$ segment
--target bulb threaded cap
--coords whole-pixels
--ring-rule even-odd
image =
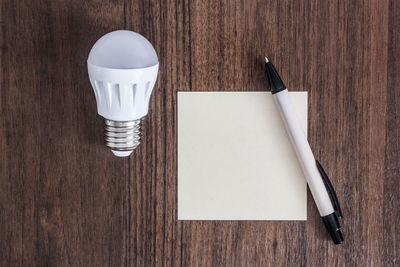
[[[141,119],[130,121],[116,121],[105,119],[105,142],[106,146],[110,148],[115,155],[123,157],[125,156],[129,156],[132,151],[140,144],[141,132],[140,133],[141,125]]]

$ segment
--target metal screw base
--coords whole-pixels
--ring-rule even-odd
[[[141,135],[140,130],[141,129],[140,125],[141,121],[140,119],[132,121],[124,121],[124,122],[105,119],[105,142],[106,146],[110,148],[115,154],[115,151],[133,151],[140,143],[140,139]],[[125,155],[129,155],[129,153]]]

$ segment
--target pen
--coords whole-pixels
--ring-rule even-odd
[[[273,64],[265,57],[266,62],[265,66],[270,85],[273,98],[284,124],[300,164],[318,210],[326,228],[333,240],[335,244],[341,244],[344,240],[340,228],[338,217],[343,218],[337,197],[333,187],[328,177],[319,162],[315,160],[314,156],[306,137],[301,127],[295,112],[286,87],[282,81]]]

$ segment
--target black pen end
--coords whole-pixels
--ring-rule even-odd
[[[286,89],[286,87],[283,82],[275,68],[273,64],[269,61],[267,57],[265,57],[265,69],[271,88],[272,95]]]
[[[335,245],[336,244],[340,244],[344,242],[344,239],[340,229],[341,228],[339,223],[338,218],[335,212],[333,212],[333,213],[326,216],[321,217],[327,230],[329,233]]]

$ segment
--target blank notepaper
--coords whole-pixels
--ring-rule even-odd
[[[306,220],[307,216],[306,210],[307,188],[301,169],[270,92],[178,92],[178,220]],[[291,92],[290,95],[303,129],[307,133],[307,92]]]

